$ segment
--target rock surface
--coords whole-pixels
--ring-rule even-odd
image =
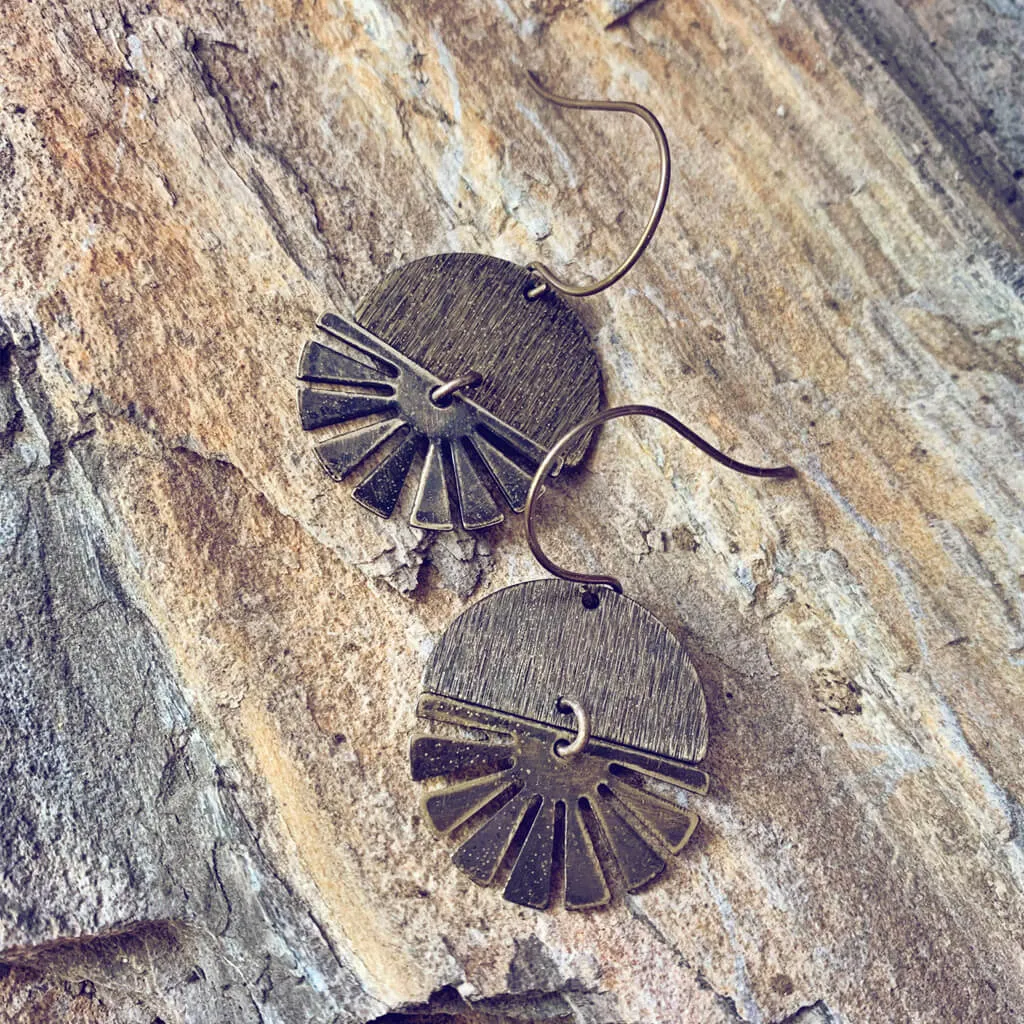
[[[1024,398],[1023,12],[1018,4],[726,0],[722,3],[354,0],[336,3],[0,2],[0,565],[0,808],[0,1022],[384,1021],[773,1022],[1011,1021],[1024,1014]],[[751,481],[725,472],[646,420],[612,424],[586,464],[545,498],[543,531],[556,560],[613,573],[687,645],[709,700],[711,786],[695,837],[659,882],[597,914],[527,911],[462,878],[423,822],[406,761],[423,663],[445,624],[479,595],[541,574],[514,519],[484,535],[433,535],[369,516],[319,470],[295,413],[294,362],[323,307],[345,314],[395,265],[436,251],[465,250],[548,264],[578,278],[607,271],[641,228],[656,169],[645,128],[627,118],[553,110],[524,87],[527,66],[566,93],[641,99],[662,117],[676,157],[670,206],[650,250],[623,283],[576,306],[594,337],[609,404],[644,400],[670,409],[738,459],[797,466],[796,483]]]

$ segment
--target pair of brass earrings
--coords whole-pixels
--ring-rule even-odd
[[[569,285],[540,263],[522,267],[491,257],[461,253],[428,257],[400,267],[360,303],[351,321],[326,312],[317,323],[331,341],[310,341],[301,355],[299,409],[303,429],[319,432],[315,450],[326,472],[339,481],[374,456],[377,465],[357,484],[352,497],[379,516],[392,516],[415,461],[423,459],[409,523],[425,530],[486,529],[505,517],[498,500],[525,517],[530,551],[556,579],[530,581],[502,589],[471,606],[448,627],[427,662],[417,712],[434,730],[411,741],[411,777],[429,785],[422,806],[433,829],[458,841],[453,862],[479,884],[503,883],[506,900],[544,909],[557,891],[568,909],[599,907],[611,898],[606,873],[613,864],[626,890],[635,891],[654,879],[689,839],[699,819],[685,804],[685,793],[707,793],[709,778],[698,766],[709,741],[705,697],[683,646],[651,612],[624,595],[616,578],[571,572],[553,563],[538,541],[533,518],[543,481],[583,459],[596,426],[626,415],[656,417],[727,468],[756,477],[793,477],[791,467],[758,468],[731,460],[664,410],[638,404],[599,411],[601,390],[597,361],[583,325],[563,298],[597,294],[627,274],[653,236],[667,199],[671,161],[665,133],[652,113],[637,104],[569,99],[547,91],[531,73],[530,84],[540,96],[565,108],[633,112],[653,128],[662,164],[657,198],[640,241],[614,273],[588,286]],[[329,429],[355,421],[363,423],[340,434]]]

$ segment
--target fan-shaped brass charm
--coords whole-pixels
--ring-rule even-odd
[[[699,819],[683,802],[651,793],[651,782],[672,786],[670,793],[706,793],[709,777],[691,763],[703,758],[708,740],[704,695],[686,653],[665,627],[641,605],[610,590],[587,594],[579,585],[550,579],[507,588],[472,606],[449,627],[428,661],[418,711],[423,718],[480,732],[480,739],[437,734],[414,738],[411,748],[412,775],[417,781],[447,777],[447,784],[424,793],[424,813],[437,832],[455,834],[461,842],[452,857],[457,866],[481,885],[504,881],[504,897],[513,902],[543,909],[560,889],[567,909],[582,909],[607,903],[610,893],[606,875],[613,867],[627,891],[634,891],[655,878],[665,867],[664,854],[679,852],[689,839]],[[573,738],[572,720],[558,710],[559,699],[570,693],[589,714],[592,735],[583,753],[568,758],[555,753],[556,742]]]
[[[398,269],[361,303],[352,322],[325,313],[317,324],[329,338],[307,342],[299,363],[299,410],[303,429],[318,432],[316,451],[326,471],[339,481],[377,453],[384,456],[354,489],[354,498],[379,516],[390,517],[397,505],[407,478],[420,459],[419,483],[409,522],[424,529],[451,530],[458,521],[468,531],[494,525],[504,518],[497,496],[516,512],[522,511],[532,476],[548,448],[567,429],[599,408],[600,379],[589,339],[576,314],[553,292],[532,301],[524,295],[532,280],[527,269],[486,256],[457,253],[417,260]],[[430,395],[438,386],[472,372],[480,375],[480,384],[438,402]],[[567,463],[578,462],[585,450],[585,442],[566,453]]]

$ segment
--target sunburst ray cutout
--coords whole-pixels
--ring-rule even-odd
[[[661,873],[666,865],[665,855],[680,852],[693,833],[699,819],[690,809],[652,793],[644,783],[653,781],[698,794],[707,793],[708,775],[690,764],[637,751],[620,744],[593,740],[582,754],[566,759],[553,752],[556,741],[572,737],[568,731],[427,692],[421,696],[418,711],[422,718],[485,732],[487,740],[472,741],[433,735],[414,738],[410,751],[412,776],[417,781],[446,779],[445,785],[425,793],[424,813],[437,832],[456,835],[459,842],[452,861],[478,884],[489,885],[503,877],[505,899],[542,910],[560,888],[567,909],[578,910],[604,905],[610,900],[609,869],[612,865],[625,890],[636,891]]]
[[[347,477],[371,457],[384,452],[381,461],[358,482],[352,497],[385,519],[394,513],[417,457],[423,458],[410,516],[410,524],[428,530],[452,530],[458,521],[468,531],[498,524],[504,518],[496,494],[515,512],[523,511],[530,481],[546,450],[472,401],[467,393],[456,393],[442,406],[431,400],[431,392],[442,383],[374,334],[335,315],[326,313],[317,323],[333,342],[308,341],[299,364],[299,414],[304,430],[324,432],[314,446],[325,471],[337,481]],[[342,433],[326,433],[331,428],[364,421]]]

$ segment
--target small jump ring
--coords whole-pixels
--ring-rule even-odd
[[[562,696],[556,703],[557,710],[562,713],[575,715],[577,725],[577,733],[572,741],[558,740],[554,746],[555,753],[561,757],[568,758],[576,756],[585,750],[589,742],[591,734],[591,727],[590,716],[581,704],[573,698]]]
[[[524,292],[524,296],[528,301],[532,301],[544,295],[549,289],[548,285],[545,281],[536,279],[528,286]],[[532,271],[533,266],[527,268]]]
[[[475,387],[483,381],[481,375],[474,371],[468,373],[446,382],[434,388],[430,393],[430,398],[433,403],[439,405],[445,404],[449,398],[461,389]]]

